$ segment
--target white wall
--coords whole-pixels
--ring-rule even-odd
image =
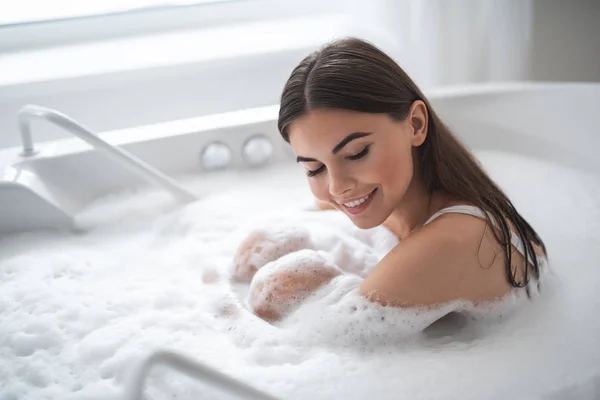
[[[231,110],[277,103],[282,85],[294,66],[317,45],[313,42],[287,50],[245,56],[232,63],[230,59],[219,59],[197,64],[192,63],[174,68],[157,68],[141,73],[133,71],[99,79],[95,82],[77,78],[55,84],[27,85],[4,87],[0,84],[0,148],[19,145],[16,117],[18,109],[29,102],[57,109],[66,113],[95,131],[101,131]],[[600,81],[600,0],[533,0],[532,14],[533,24],[529,34],[531,51],[530,68],[525,79],[556,81]],[[436,32],[438,38],[427,38],[428,43],[443,45],[441,28],[428,29],[420,22],[411,26],[411,15],[404,15],[410,0],[378,0],[381,8],[370,8],[373,3],[355,0],[351,3],[357,11],[354,30],[338,31],[338,34],[371,34],[372,38],[385,38],[387,27],[395,26],[395,36],[409,36],[419,29],[420,34],[411,37],[412,42],[405,41],[400,37],[389,38],[389,44],[400,48],[396,55],[404,68],[423,86],[465,81],[438,74],[440,69],[450,68],[449,60],[459,56],[438,51],[419,51],[417,39],[428,32]],[[37,142],[68,136],[63,132],[45,124],[35,124],[34,131]],[[444,16],[440,9],[431,10],[432,3],[418,2],[421,8],[416,9],[420,21],[431,20],[431,15]],[[454,5],[464,7],[469,6],[468,1],[461,0]],[[398,14],[399,18],[391,18],[391,13]],[[439,79],[427,79],[435,74]],[[45,68],[42,64],[34,68]],[[494,8],[498,3],[490,3]],[[459,50],[466,46],[458,45]]]
[[[3,96],[0,88],[0,148],[20,145],[17,126],[17,114],[20,108],[28,103],[53,108],[66,114],[95,132],[154,123],[246,108],[276,104],[279,100],[278,95],[290,71],[301,58],[297,50],[273,55],[242,57],[234,64],[219,60],[175,68],[159,69],[143,72],[128,72],[105,78],[95,84],[88,79],[74,79],[63,89],[38,87],[26,89]],[[34,121],[32,130],[36,142],[46,141],[70,135],[44,121]]]
[[[534,0],[534,10],[532,48],[532,79],[544,81],[585,81],[600,82],[600,0]]]
[[[310,52],[343,30],[344,19],[325,16],[284,20],[271,23],[253,23],[220,28],[210,28],[111,41],[37,50],[28,53],[0,54],[0,148],[20,145],[17,125],[17,112],[25,104],[34,104],[55,109],[66,114],[96,132],[275,104],[279,101],[281,90],[292,69]],[[69,136],[69,134],[43,121],[35,121],[33,128],[35,142],[41,142]]]

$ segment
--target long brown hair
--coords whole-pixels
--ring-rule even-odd
[[[518,212],[508,198],[482,169],[474,157],[439,118],[422,92],[397,63],[374,45],[357,38],[345,38],[333,42],[305,57],[292,72],[282,91],[278,123],[279,130],[284,139],[289,142],[288,126],[294,120],[312,109],[321,108],[336,108],[368,113],[385,113],[397,121],[403,121],[407,116],[411,105],[417,100],[424,101],[428,110],[428,131],[425,142],[418,149],[418,166],[427,189],[430,193],[442,191],[462,199],[487,212],[488,223],[494,223],[498,227],[492,230],[497,241],[503,249],[508,282],[515,287],[525,287],[529,282],[529,261],[531,260],[534,278],[539,278],[539,263],[532,242],[541,247],[546,254],[546,247],[536,232]],[[523,280],[517,278],[517,270],[513,271],[509,222],[511,223],[525,248],[525,267]]]

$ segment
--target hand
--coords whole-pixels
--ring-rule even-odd
[[[254,313],[266,321],[274,321],[280,319],[293,308],[312,294],[323,285],[342,274],[342,270],[325,258],[322,252],[311,250],[302,250],[285,256],[268,264],[258,271],[252,280],[247,302]]]
[[[321,200],[316,200],[316,203],[319,210],[336,210],[336,208],[329,203]]]
[[[234,257],[232,276],[237,281],[246,282],[250,282],[257,271],[269,262],[274,261],[287,254],[304,249],[313,249],[314,246],[311,240],[309,232],[305,229],[287,226],[288,227],[266,227],[253,230],[243,242],[239,246]]]

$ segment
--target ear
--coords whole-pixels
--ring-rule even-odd
[[[411,106],[409,111],[408,118],[409,123],[412,128],[411,142],[413,146],[417,147],[423,144],[426,138],[428,130],[428,112],[427,107],[424,102],[420,100],[415,100]]]

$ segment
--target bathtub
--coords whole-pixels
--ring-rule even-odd
[[[596,121],[600,98],[600,84],[574,84],[516,83],[442,89],[426,93],[436,111],[467,146],[477,152],[500,151],[546,161],[592,175],[600,175],[600,132]],[[35,155],[23,156],[21,147],[5,149],[0,152],[0,233],[7,239],[23,232],[57,230],[65,232],[86,230],[77,223],[77,216],[91,204],[110,194],[145,189],[145,183],[134,173],[113,162],[102,153],[76,138],[36,144]],[[159,170],[177,179],[214,174],[203,162],[207,146],[217,143],[230,149],[229,162],[219,167],[219,171],[253,169],[269,176],[270,169],[295,164],[292,151],[280,137],[276,126],[278,106],[266,107],[100,133],[102,139],[129,152]],[[208,376],[215,382],[233,389],[234,394],[260,399],[271,397],[250,387],[195,362],[167,352],[160,352],[149,358],[150,362],[167,364],[188,372],[193,376]],[[597,398],[600,393],[600,376],[591,370],[589,376],[568,377],[560,388],[540,392],[539,398]],[[270,143],[269,152],[260,162],[253,162],[245,151],[247,145],[258,138]],[[143,377],[148,373],[146,364],[131,385],[133,393],[143,385]],[[198,196],[211,193],[217,188],[207,187]],[[36,129],[44,129],[41,123]]]
[[[593,172],[600,172],[600,162],[596,150],[600,142],[593,118],[600,102],[600,85],[596,84],[528,84],[489,85],[438,90],[428,94],[432,104],[442,118],[472,150],[494,149],[541,158]],[[109,193],[143,185],[139,177],[109,160],[100,152],[76,138],[36,144],[37,152],[34,156],[22,157],[20,148],[11,148],[0,151],[0,233],[4,234],[37,229],[75,229],[73,218],[85,205]],[[202,150],[211,143],[222,142],[231,149],[231,160],[226,168],[237,169],[251,167],[242,156],[244,145],[251,138],[260,136],[269,140],[274,148],[263,166],[281,162],[293,162],[292,151],[280,138],[276,128],[277,106],[259,108],[100,133],[106,141],[137,156],[156,168],[172,176],[200,174],[208,172],[201,167]]]

